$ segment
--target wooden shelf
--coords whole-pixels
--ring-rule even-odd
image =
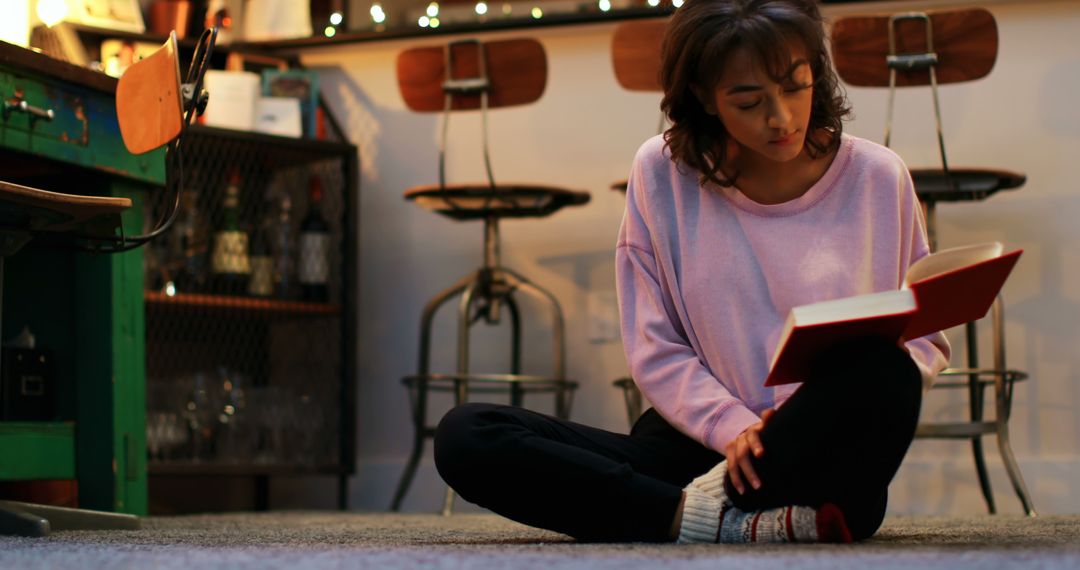
[[[246,311],[298,315],[340,315],[343,309],[339,304],[234,296],[185,293],[181,293],[171,296],[155,291],[145,291],[143,296],[149,310],[156,308],[201,308],[228,311]]]
[[[300,153],[307,160],[325,160],[328,155],[338,155],[355,153],[355,147],[348,143],[329,140],[287,137],[251,131],[246,131],[207,126],[199,124],[194,124],[189,128],[188,135],[205,136],[258,145],[276,158],[289,153]]]

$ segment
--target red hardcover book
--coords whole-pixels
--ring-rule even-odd
[[[789,314],[776,349],[765,384],[770,386],[805,381],[812,359],[824,349],[844,341],[876,336],[892,341],[917,338],[984,317],[1023,251],[1004,252],[1001,244],[995,242],[943,250],[924,257],[909,268],[902,289],[855,296],[795,307]]]

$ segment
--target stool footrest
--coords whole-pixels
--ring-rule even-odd
[[[423,383],[431,390],[453,390],[457,383],[462,382],[470,384],[470,391],[477,392],[493,392],[504,391],[513,385],[527,391],[551,391],[577,388],[578,382],[561,378],[516,374],[468,374],[464,375],[436,373],[423,375],[412,375],[402,378],[402,382],[409,387],[417,386]]]
[[[1028,379],[1028,373],[1019,370],[1009,369],[1002,371],[990,368],[950,368],[939,373],[939,378],[946,378],[935,382],[934,388],[967,388],[970,384],[969,377],[975,374],[977,384],[993,384],[998,376],[1003,376],[1006,383],[1022,381]]]
[[[991,421],[978,422],[936,423],[925,423],[918,426],[915,434],[915,438],[929,438],[970,439],[984,435],[996,433],[998,429],[997,422]]]

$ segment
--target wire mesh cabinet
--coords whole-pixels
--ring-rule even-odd
[[[346,143],[293,139],[204,127],[191,128],[183,150],[184,188],[174,226],[145,253],[145,304],[147,371],[147,446],[150,476],[254,476],[257,508],[267,508],[270,476],[338,476],[338,506],[345,509],[347,476],[354,471],[356,290],[357,198],[357,148]],[[152,222],[172,206],[165,195],[147,205],[146,214]]]

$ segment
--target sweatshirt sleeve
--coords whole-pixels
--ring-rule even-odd
[[[905,270],[912,264],[930,253],[926,224],[921,205],[918,201],[909,172],[901,160],[901,210],[904,216],[903,227],[907,234],[908,251]],[[940,372],[948,366],[951,348],[945,336],[941,331],[922,337],[907,341],[906,345],[922,376],[924,391],[929,390]]]
[[[671,285],[660,269],[654,250],[647,217],[642,211],[642,197],[649,189],[643,187],[640,160],[636,160],[627,191],[627,205],[616,248],[616,275],[624,350],[632,377],[645,396],[665,419],[683,433],[715,451],[723,453],[727,445],[749,426],[759,421],[758,416],[728,390],[703,364],[690,342],[678,316]]]

